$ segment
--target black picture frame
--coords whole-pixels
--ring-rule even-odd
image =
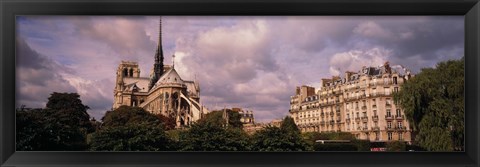
[[[85,0],[71,0],[67,1],[57,0],[1,0],[0,5],[1,38],[0,75],[0,166],[7,166],[181,166],[355,166],[457,166],[468,167],[479,166],[479,119],[479,72],[480,8],[479,0],[201,0],[142,0],[138,1],[130,0],[109,0],[105,1]],[[15,19],[15,15],[465,15],[465,79],[466,131],[466,152],[379,152],[320,152],[316,153],[306,152],[15,152]]]

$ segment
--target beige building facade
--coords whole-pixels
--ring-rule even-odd
[[[290,114],[302,132],[349,132],[355,135],[359,139],[364,139],[372,141],[390,141],[397,140],[411,142],[411,129],[402,109],[396,106],[393,101],[392,93],[396,92],[400,89],[400,85],[409,80],[413,75],[406,69],[398,65],[392,68],[387,61],[383,66],[377,67],[363,67],[359,72],[345,72],[344,78],[337,76],[322,80],[320,89],[316,91],[313,87],[305,86],[297,87],[295,96],[291,96],[290,107]]]
[[[204,114],[208,112],[206,108],[200,104],[200,87],[197,81],[184,80],[175,69],[175,65],[163,65],[163,53],[161,40],[161,21],[160,19],[159,32],[159,40],[155,56],[155,61],[151,72],[150,77],[140,77],[140,69],[137,62],[123,61],[119,64],[116,74],[116,83],[114,91],[114,97],[113,110],[123,105],[140,107],[154,114],[161,114],[170,117],[175,118],[177,128],[181,128],[187,126],[200,119]]]
[[[249,110],[244,110],[241,108],[232,108],[232,111],[239,113],[241,115],[240,122],[242,122],[244,124],[253,124],[255,123],[254,118],[253,111]]]

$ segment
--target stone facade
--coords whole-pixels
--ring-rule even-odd
[[[253,111],[244,110],[241,108],[232,108],[232,111],[237,112],[241,115],[240,122],[242,122],[244,124],[253,124],[255,123],[253,113]]]
[[[393,102],[393,98],[392,93],[398,91],[401,85],[413,76],[409,71],[402,67],[397,65],[394,70],[387,61],[383,66],[377,67],[363,67],[359,72],[345,72],[345,77],[333,76],[332,78],[322,79],[321,89],[315,92],[315,88],[307,86],[297,87],[296,94],[291,96],[290,107],[290,114],[302,132],[349,132],[355,135],[359,139],[366,139],[372,141],[385,141],[398,140],[411,142],[411,129],[402,109],[396,106]]]

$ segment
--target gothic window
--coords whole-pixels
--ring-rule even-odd
[[[133,69],[130,69],[129,71],[130,77],[133,77]]]
[[[125,67],[123,70],[123,76],[128,76],[128,71]]]

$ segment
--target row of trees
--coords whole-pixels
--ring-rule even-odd
[[[17,150],[26,151],[61,150],[71,151],[76,150],[109,151],[235,151],[304,151],[310,149],[301,137],[300,132],[291,118],[287,117],[281,127],[268,127],[252,135],[248,135],[243,129],[239,114],[231,110],[221,111],[213,111],[187,129],[174,129],[175,121],[168,117],[152,114],[138,107],[122,106],[115,110],[106,112],[101,122],[90,120],[86,111],[88,106],[83,105],[77,93],[53,93],[49,99],[46,108],[38,109],[28,109],[23,107],[17,110]],[[228,114],[228,122],[224,118],[224,111]]]
[[[268,126],[252,135],[248,135],[243,129],[240,119],[241,115],[229,109],[211,112],[187,129],[174,129],[175,121],[170,118],[159,115],[155,115],[137,107],[122,106],[115,110],[106,112],[101,122],[90,120],[86,111],[89,107],[82,104],[77,93],[52,93],[46,108],[42,109],[28,109],[22,108],[17,111],[17,149],[22,151],[59,150],[124,151],[369,151],[370,146],[368,141],[358,141],[349,133],[301,133],[291,117],[285,117],[280,127]],[[322,145],[314,142],[321,139],[326,140],[352,140],[352,144]],[[226,121],[224,114],[228,114],[228,121]]]

